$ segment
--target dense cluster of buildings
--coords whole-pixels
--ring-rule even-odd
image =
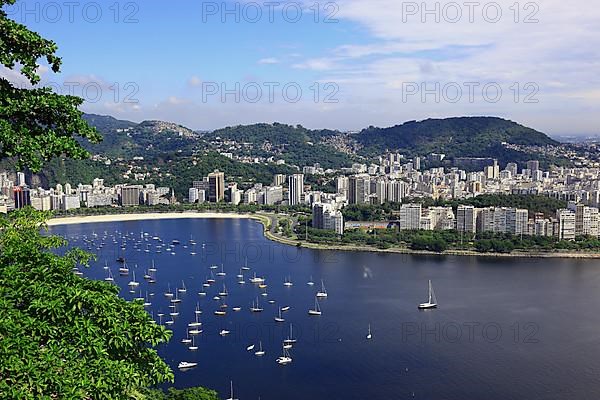
[[[348,205],[372,205],[388,203],[405,203],[412,199],[422,197],[445,200],[468,199],[484,194],[534,194],[564,200],[570,205],[549,217],[541,214],[530,215],[528,210],[504,207],[477,208],[463,204],[455,210],[449,207],[434,207],[424,208],[419,204],[405,204],[395,213],[393,223],[401,229],[440,230],[456,230],[466,233],[492,232],[519,235],[551,236],[569,240],[581,235],[599,236],[600,168],[590,167],[567,168],[558,166],[543,171],[535,159],[524,164],[508,163],[502,169],[496,160],[485,158],[456,158],[451,167],[436,166],[444,161],[444,154],[431,154],[426,157],[405,158],[402,154],[390,153],[379,158],[378,164],[354,164],[350,167],[324,171],[319,164],[300,168],[301,173],[288,175],[276,174],[269,185],[258,183],[242,189],[234,182],[228,182],[223,172],[215,171],[192,183],[186,200],[192,203],[218,203],[272,205],[306,205],[313,209],[313,228],[334,230],[340,234],[357,224],[345,224],[341,210]],[[68,183],[48,189],[28,187],[24,173],[17,173],[13,182],[7,173],[0,173],[0,213],[30,205],[39,210],[68,210],[81,207],[153,205],[175,203],[176,199],[171,189],[150,184],[105,186],[102,179],[94,179],[91,185],[80,184],[74,188]],[[315,190],[305,182],[306,175],[321,175],[335,183],[335,191],[329,192]]]
[[[152,184],[140,185],[125,185],[105,186],[103,178],[94,179],[91,185],[78,184],[75,188],[68,183],[64,185],[58,183],[55,188],[46,189],[38,187],[33,189],[27,184],[24,173],[18,172],[16,176],[16,182],[10,180],[7,173],[0,173],[0,212],[6,212],[13,209],[19,209],[29,205],[40,211],[59,210],[65,211],[84,207],[129,206],[171,204],[175,201],[169,188],[156,186]]]

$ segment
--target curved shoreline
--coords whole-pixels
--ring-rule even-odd
[[[91,223],[154,220],[179,219],[249,219],[257,221],[263,225],[263,233],[267,239],[281,244],[318,250],[331,251],[342,251],[363,252],[436,256],[456,256],[498,258],[534,258],[593,259],[600,259],[600,253],[570,253],[556,252],[552,253],[526,252],[500,253],[479,253],[474,251],[460,250],[448,250],[441,253],[400,248],[381,249],[365,246],[355,245],[351,246],[327,245],[307,242],[287,238],[276,235],[271,231],[273,219],[279,218],[277,214],[245,214],[226,212],[222,213],[216,212],[202,212],[189,211],[185,212],[146,213],[124,214],[111,214],[84,216],[60,217],[48,220],[47,226],[71,225]]]

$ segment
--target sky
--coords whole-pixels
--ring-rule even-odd
[[[82,110],[134,121],[157,119],[180,123],[193,129],[214,129],[226,126],[274,121],[316,128],[358,130],[368,126],[390,126],[413,120],[469,115],[491,115],[510,119],[552,135],[600,135],[600,7],[585,0],[546,0],[535,2],[510,0],[484,1],[409,1],[393,0],[281,1],[202,1],[198,0],[156,1],[20,1],[5,9],[11,18],[55,41],[64,63],[60,75],[41,65],[42,83],[63,94],[75,94],[85,99]],[[17,74],[4,68],[0,74],[16,84],[27,86]]]

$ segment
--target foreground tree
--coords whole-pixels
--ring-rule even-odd
[[[44,163],[54,157],[63,155],[78,159],[88,158],[89,154],[75,138],[79,137],[95,142],[101,141],[100,135],[82,119],[82,112],[76,108],[82,104],[83,99],[73,96],[65,96],[54,93],[51,88],[37,87],[41,80],[38,61],[43,58],[53,72],[60,72],[61,59],[55,54],[57,47],[55,43],[42,37],[21,24],[9,19],[3,7],[14,4],[17,0],[0,0],[0,62],[5,67],[12,70],[19,66],[19,72],[32,88],[21,88],[0,76],[0,158],[8,157],[16,158],[19,168],[28,168],[34,171],[39,171]]]
[[[139,389],[173,379],[173,373],[152,347],[169,340],[170,332],[152,320],[141,304],[128,302],[118,297],[118,287],[101,281],[94,281],[76,276],[71,270],[78,265],[86,264],[91,256],[79,249],[68,250],[62,257],[51,250],[66,245],[64,239],[54,236],[42,236],[39,229],[49,215],[31,210],[22,210],[0,220],[0,309],[2,313],[0,320],[0,398],[5,399],[117,399],[128,398]]]
[[[124,399],[134,397],[144,398],[143,393],[146,387],[173,380],[173,373],[153,348],[170,338],[171,332],[153,321],[140,304],[130,303],[118,297],[119,288],[110,284],[81,278],[72,273],[72,268],[90,261],[91,255],[77,249],[70,250],[61,256],[56,253],[57,248],[67,245],[63,238],[42,235],[40,231],[50,214],[25,209],[0,218],[0,399]],[[35,172],[40,170],[44,162],[56,156],[83,158],[90,156],[77,139],[82,138],[95,142],[100,140],[99,134],[82,119],[82,113],[77,108],[84,101],[78,97],[58,95],[48,88],[38,87],[40,80],[38,60],[44,59],[54,72],[59,72],[61,61],[56,55],[56,44],[8,18],[2,7],[13,4],[16,0],[0,0],[0,63],[10,70],[17,68],[29,87],[17,87],[6,79],[0,77],[0,158],[14,158],[20,168],[28,168]]]

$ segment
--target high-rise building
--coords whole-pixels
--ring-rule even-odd
[[[400,219],[399,223],[402,230],[417,230],[421,229],[421,222],[422,208],[421,204],[402,204],[400,211]]]
[[[275,174],[274,176],[273,185],[276,186],[283,186],[285,183],[286,179],[286,175],[282,174]]]
[[[595,237],[599,237],[599,212],[597,208],[593,207],[589,207],[582,204],[578,204],[575,209],[576,223],[576,235],[586,235]]]
[[[17,172],[17,186],[26,186],[26,177],[25,173],[21,172]]]
[[[208,175],[208,201],[211,202],[216,203],[224,200],[224,192],[225,188],[224,173],[217,170]]]
[[[348,200],[349,204],[363,204],[367,202],[367,199],[370,192],[370,179],[369,175],[362,174],[364,175],[354,175],[349,177],[348,184]]]
[[[465,232],[472,233],[476,232],[477,214],[477,210],[474,206],[464,205],[459,205],[457,209],[456,222],[456,227],[457,231],[461,232]]]
[[[539,169],[539,161],[537,160],[531,160],[526,163],[527,166],[525,167],[532,172],[540,170]]]
[[[556,211],[557,224],[557,228],[555,232],[555,236],[560,240],[574,240],[576,237],[576,213],[571,210],[566,209],[562,209]]]
[[[293,174],[288,178],[289,194],[289,205],[292,206],[296,205],[301,204],[302,200],[302,196],[304,191],[304,174]]]
[[[15,205],[15,209],[20,209],[31,205],[31,198],[30,189],[26,186],[15,186],[13,189],[13,197]]]
[[[189,188],[188,195],[188,199],[189,203],[194,203],[198,202],[198,193],[199,189],[195,188],[191,187],[193,188]]]
[[[335,209],[332,204],[315,203],[313,207],[313,215],[312,224],[313,228],[331,230],[335,231],[337,234],[342,235],[344,230],[344,220],[341,211]]]
[[[120,192],[119,201],[121,206],[140,206],[140,186],[135,186],[126,186],[122,187]]]

